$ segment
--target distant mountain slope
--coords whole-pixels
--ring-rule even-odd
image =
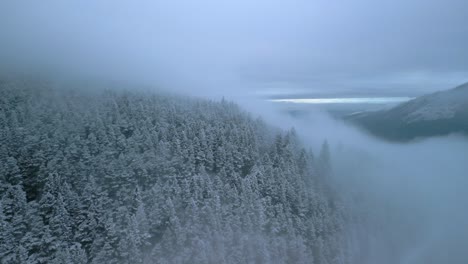
[[[374,135],[391,140],[404,141],[425,137],[444,135],[455,133],[468,134],[468,82],[453,89],[434,93],[416,98],[390,109],[373,112],[367,112],[347,116],[346,119],[355,123],[370,131]]]

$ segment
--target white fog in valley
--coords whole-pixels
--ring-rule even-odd
[[[348,229],[349,241],[359,253],[354,263],[464,263],[468,258],[465,248],[468,238],[467,225],[468,215],[464,209],[468,201],[465,189],[468,182],[466,175],[468,168],[468,142],[466,137],[456,135],[427,139],[409,143],[393,143],[377,139],[362,131],[337,121],[317,111],[305,117],[280,119],[275,115],[270,121],[296,127],[302,139],[317,147],[323,139],[327,139],[332,147],[333,184],[337,193],[351,209],[355,217],[362,219],[366,224],[355,226],[351,224]]]
[[[369,0],[336,1],[245,1],[185,0],[24,1],[6,1],[0,5],[0,263],[302,263],[325,264],[468,264],[468,104],[468,28],[466,24],[467,0],[377,2]]]

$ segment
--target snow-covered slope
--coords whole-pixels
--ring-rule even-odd
[[[452,133],[461,133],[468,134],[468,82],[453,89],[439,92],[419,97],[390,109],[376,112],[362,113],[358,115],[350,115],[346,119],[361,125],[375,135],[394,140],[410,140],[415,138],[440,135],[444,135]]]
[[[458,112],[466,111],[468,107],[468,83],[448,91],[439,92],[414,99],[393,109],[393,111],[401,112],[403,114],[402,118],[408,123],[415,122],[454,118]]]
[[[329,148],[326,143],[315,160],[312,152],[304,150],[294,130],[284,132],[250,116],[233,103],[222,100],[218,102],[141,90],[125,85],[110,89],[100,83],[89,82],[80,89],[81,82],[55,82],[0,78],[0,263],[72,263],[79,264],[102,263],[194,263],[310,263],[311,259],[330,264],[340,264],[354,255],[361,256],[360,251],[348,246],[348,210],[327,186],[331,168]]]

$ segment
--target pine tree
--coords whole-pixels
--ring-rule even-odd
[[[4,263],[12,263],[16,256],[14,252],[15,240],[13,227],[9,221],[7,221],[7,216],[5,216],[3,202],[4,204],[4,197],[0,203],[0,230],[2,230],[0,238],[0,260]]]
[[[22,178],[23,178],[19,168],[17,164],[17,160],[16,159],[12,157],[8,157],[6,160],[5,169],[4,173],[5,181],[12,185],[18,185],[22,183]]]

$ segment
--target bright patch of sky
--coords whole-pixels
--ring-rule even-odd
[[[268,101],[275,102],[287,103],[310,104],[378,104],[399,103],[403,102],[413,99],[410,97],[372,97],[368,98],[311,98],[289,99],[272,99]]]

